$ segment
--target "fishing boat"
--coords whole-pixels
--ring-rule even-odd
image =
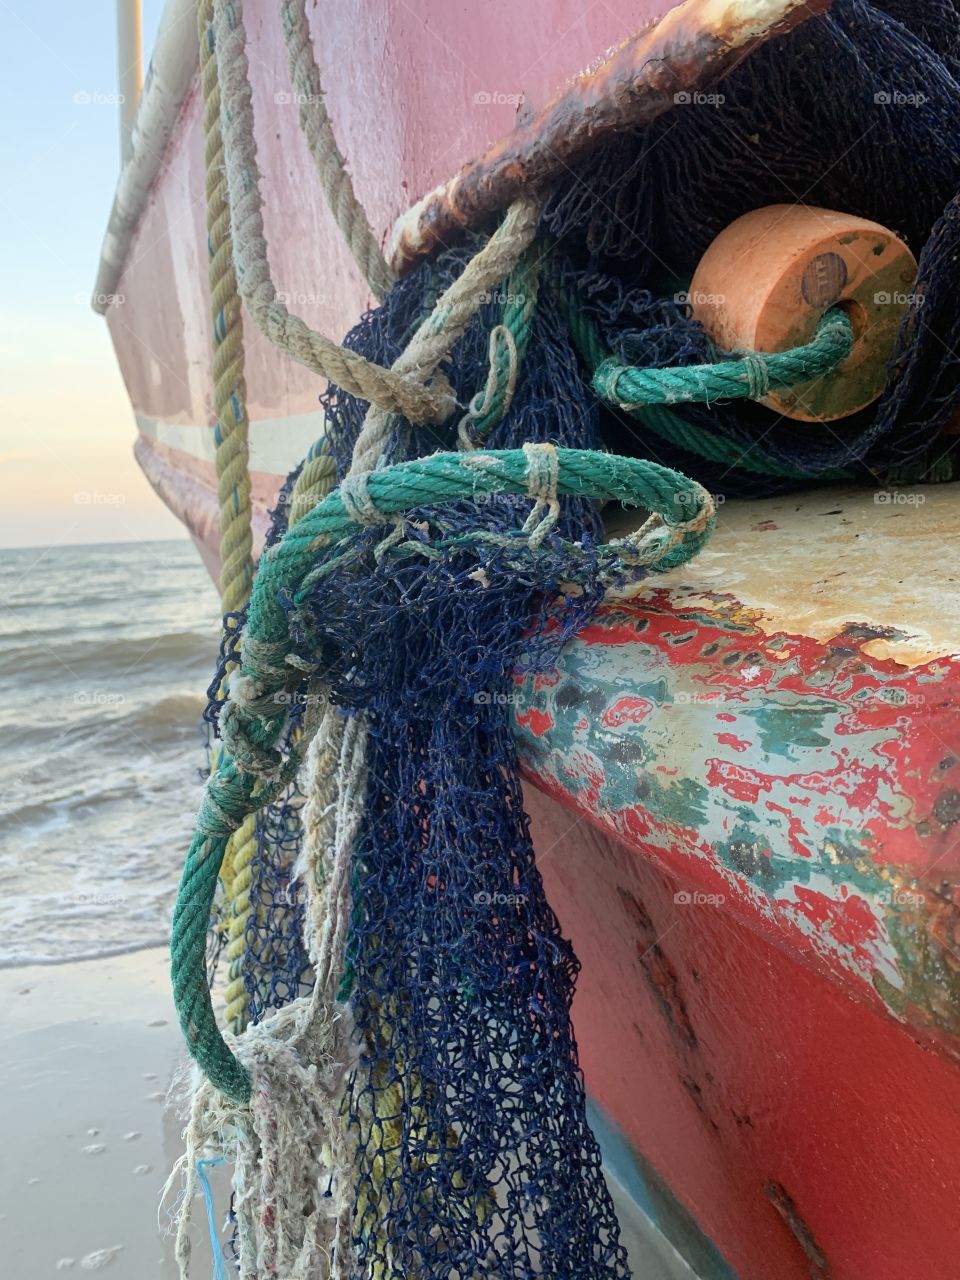
[[[960,531],[957,485],[875,468],[874,476],[826,474],[761,495],[708,480],[720,513],[712,540],[687,565],[611,597],[565,648],[554,672],[519,682],[512,714],[540,871],[551,903],[582,967],[572,1011],[590,1118],[636,1275],[732,1280],[953,1280],[957,1275],[956,1206],[960,1176],[960,605],[950,547]],[[310,8],[310,31],[333,131],[376,239],[397,275],[490,225],[525,190],[553,182],[588,185],[590,159],[610,138],[699,111],[707,129],[738,68],[824,22],[824,0],[690,0],[668,11],[655,0],[584,5],[495,0],[481,6],[359,0]],[[124,156],[93,298],[106,318],[136,419],[136,458],[157,493],[185,526],[214,578],[221,574],[214,363],[205,200],[204,111],[194,2],[168,0],[141,96],[128,95]],[[311,329],[339,341],[375,300],[326,202],[300,117],[314,105],[288,72],[278,5],[248,4],[247,41],[266,241],[277,299]],[[268,341],[244,316],[253,554],[262,550],[285,477],[324,435],[323,379]],[[808,301],[819,317],[839,296],[840,248],[819,254]],[[725,290],[760,298],[783,265],[756,252]],[[121,2],[121,66],[135,65],[136,18]],[[949,442],[951,409],[944,389],[929,434]],[[806,192],[783,185],[779,201],[760,192],[755,206],[802,205]],[[882,6],[905,30],[919,5]],[[608,528],[622,534],[638,522],[609,508]],[[801,252],[803,230],[789,225],[785,254]],[[862,234],[841,224],[830,245]],[[609,209],[613,221],[635,217],[626,205]],[[697,286],[709,309],[710,273]]]

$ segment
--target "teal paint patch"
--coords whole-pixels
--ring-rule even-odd
[[[769,755],[793,761],[797,759],[795,748],[829,748],[833,741],[828,730],[824,732],[825,722],[836,716],[836,704],[825,701],[819,703],[799,700],[794,706],[786,706],[775,703],[751,706],[744,709],[743,715],[755,723],[758,731],[756,746]]]

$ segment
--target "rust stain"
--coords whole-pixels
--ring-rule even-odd
[[[422,257],[457,240],[465,229],[478,229],[527,190],[545,190],[608,135],[646,124],[673,107],[675,94],[710,86],[759,43],[784,33],[829,7],[829,0],[688,0],[616,47],[602,63],[576,77],[540,112],[519,117],[514,129],[445,184],[431,192],[401,218],[395,227],[388,255],[397,274],[405,273]]]
[[[637,958],[645,978],[657,1004],[664,1016],[670,1031],[686,1050],[695,1050],[700,1046],[682,993],[679,975],[659,944],[660,934],[643,905],[633,893],[621,888],[619,892],[622,900],[629,911],[637,928]]]
[[[827,1259],[806,1222],[801,1217],[793,1200],[782,1185],[777,1182],[769,1182],[764,1188],[764,1193],[790,1229],[803,1251],[810,1265],[809,1274],[811,1280],[830,1280],[831,1270]]]

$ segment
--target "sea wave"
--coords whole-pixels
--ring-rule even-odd
[[[219,601],[191,543],[68,548],[55,566],[48,556],[37,570],[37,553],[13,552],[0,571],[0,595],[13,609],[0,636],[0,670],[6,690],[0,717],[0,761],[5,781],[0,827],[0,968],[114,956],[164,944],[181,865],[199,798],[206,759],[201,716],[218,643]]]

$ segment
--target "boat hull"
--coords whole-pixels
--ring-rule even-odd
[[[859,493],[724,506],[712,548],[655,592],[611,607],[569,649],[559,671],[519,689],[516,717],[539,856],[551,900],[584,965],[573,1013],[591,1105],[620,1198],[678,1253],[665,1274],[741,1280],[955,1280],[954,1211],[960,1183],[960,860],[953,832],[960,815],[959,604],[943,590],[943,552],[960,534],[956,495],[948,488],[907,505]],[[351,0],[309,9],[334,126],[360,198],[383,242],[405,210],[551,100],[564,83],[657,14],[655,3],[551,1],[549,31],[537,0],[489,0],[482,6]],[[107,319],[138,426],[137,459],[153,485],[190,531],[215,576],[218,551],[201,107],[195,78],[183,74],[196,52],[187,0],[174,2],[184,21],[171,22],[140,127],[159,157],[135,216],[119,216],[103,286]],[[341,336],[372,301],[325,207],[299,128],[273,9],[248,25],[271,272],[290,310],[333,338]],[[278,352],[244,321],[255,545],[261,547],[280,482],[322,432],[319,378]],[[428,201],[401,225],[401,256],[416,257],[437,209]]]

